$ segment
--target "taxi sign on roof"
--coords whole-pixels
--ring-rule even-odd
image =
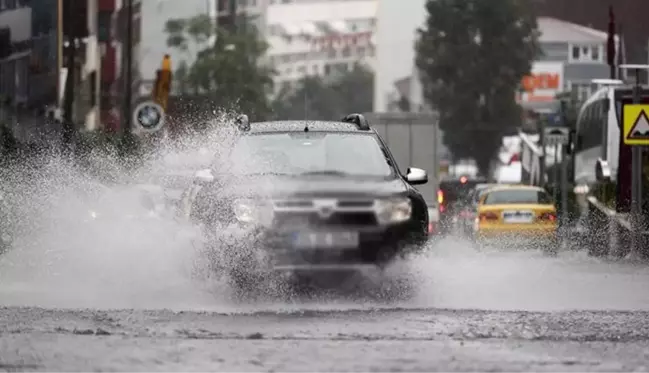
[[[627,104],[623,106],[623,117],[624,143],[628,145],[645,146],[649,146],[649,105],[643,104]]]

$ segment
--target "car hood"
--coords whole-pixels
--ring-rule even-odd
[[[393,196],[407,193],[408,189],[407,185],[399,178],[390,180],[367,178],[361,178],[319,177],[253,177],[230,179],[226,182],[217,183],[217,188],[227,196],[240,198],[253,197],[283,198],[288,197],[298,198],[303,197],[311,198],[316,197],[325,198],[332,197],[341,198],[374,197]]]

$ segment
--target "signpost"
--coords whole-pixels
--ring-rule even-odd
[[[165,116],[164,109],[157,103],[153,101],[145,101],[138,105],[133,112],[132,120],[135,125],[134,131],[137,133],[151,133],[159,131],[165,124]]]
[[[642,177],[643,169],[642,162],[643,146],[649,145],[649,105],[641,105],[641,95],[640,70],[649,70],[649,65],[620,65],[621,69],[634,71],[636,75],[635,85],[633,91],[633,104],[627,104],[623,105],[622,115],[624,143],[628,145],[632,146],[632,172],[631,176],[632,180],[631,223],[632,230],[631,234],[632,250],[633,255],[638,255],[640,250],[641,241],[640,240],[643,228],[642,209]]]
[[[545,127],[545,145],[550,146],[560,146],[567,145],[569,141],[570,133],[569,128],[565,127]]]

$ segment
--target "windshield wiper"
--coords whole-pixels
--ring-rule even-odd
[[[349,176],[349,174],[341,171],[333,170],[321,170],[319,171],[311,171],[300,173],[301,176],[322,175],[325,176],[337,176],[344,177]]]

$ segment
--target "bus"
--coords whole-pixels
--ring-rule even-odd
[[[599,159],[606,160],[611,171],[611,176],[615,177],[618,164],[620,130],[618,124],[618,120],[615,110],[608,110],[616,107],[615,102],[615,87],[610,86],[599,89],[584,102],[578,114],[573,150],[574,158],[574,185],[591,185],[597,182],[596,167]]]
[[[573,152],[574,156],[574,185],[592,185],[598,182],[596,168],[599,160],[606,161],[610,171],[611,181],[615,182],[618,169],[620,165],[620,131],[623,105],[633,103],[633,89],[628,86],[619,85],[604,87],[595,92],[582,106],[578,116],[575,135]],[[643,88],[640,93],[642,104],[649,104],[649,89]],[[622,167],[630,167],[630,164],[623,164]]]

